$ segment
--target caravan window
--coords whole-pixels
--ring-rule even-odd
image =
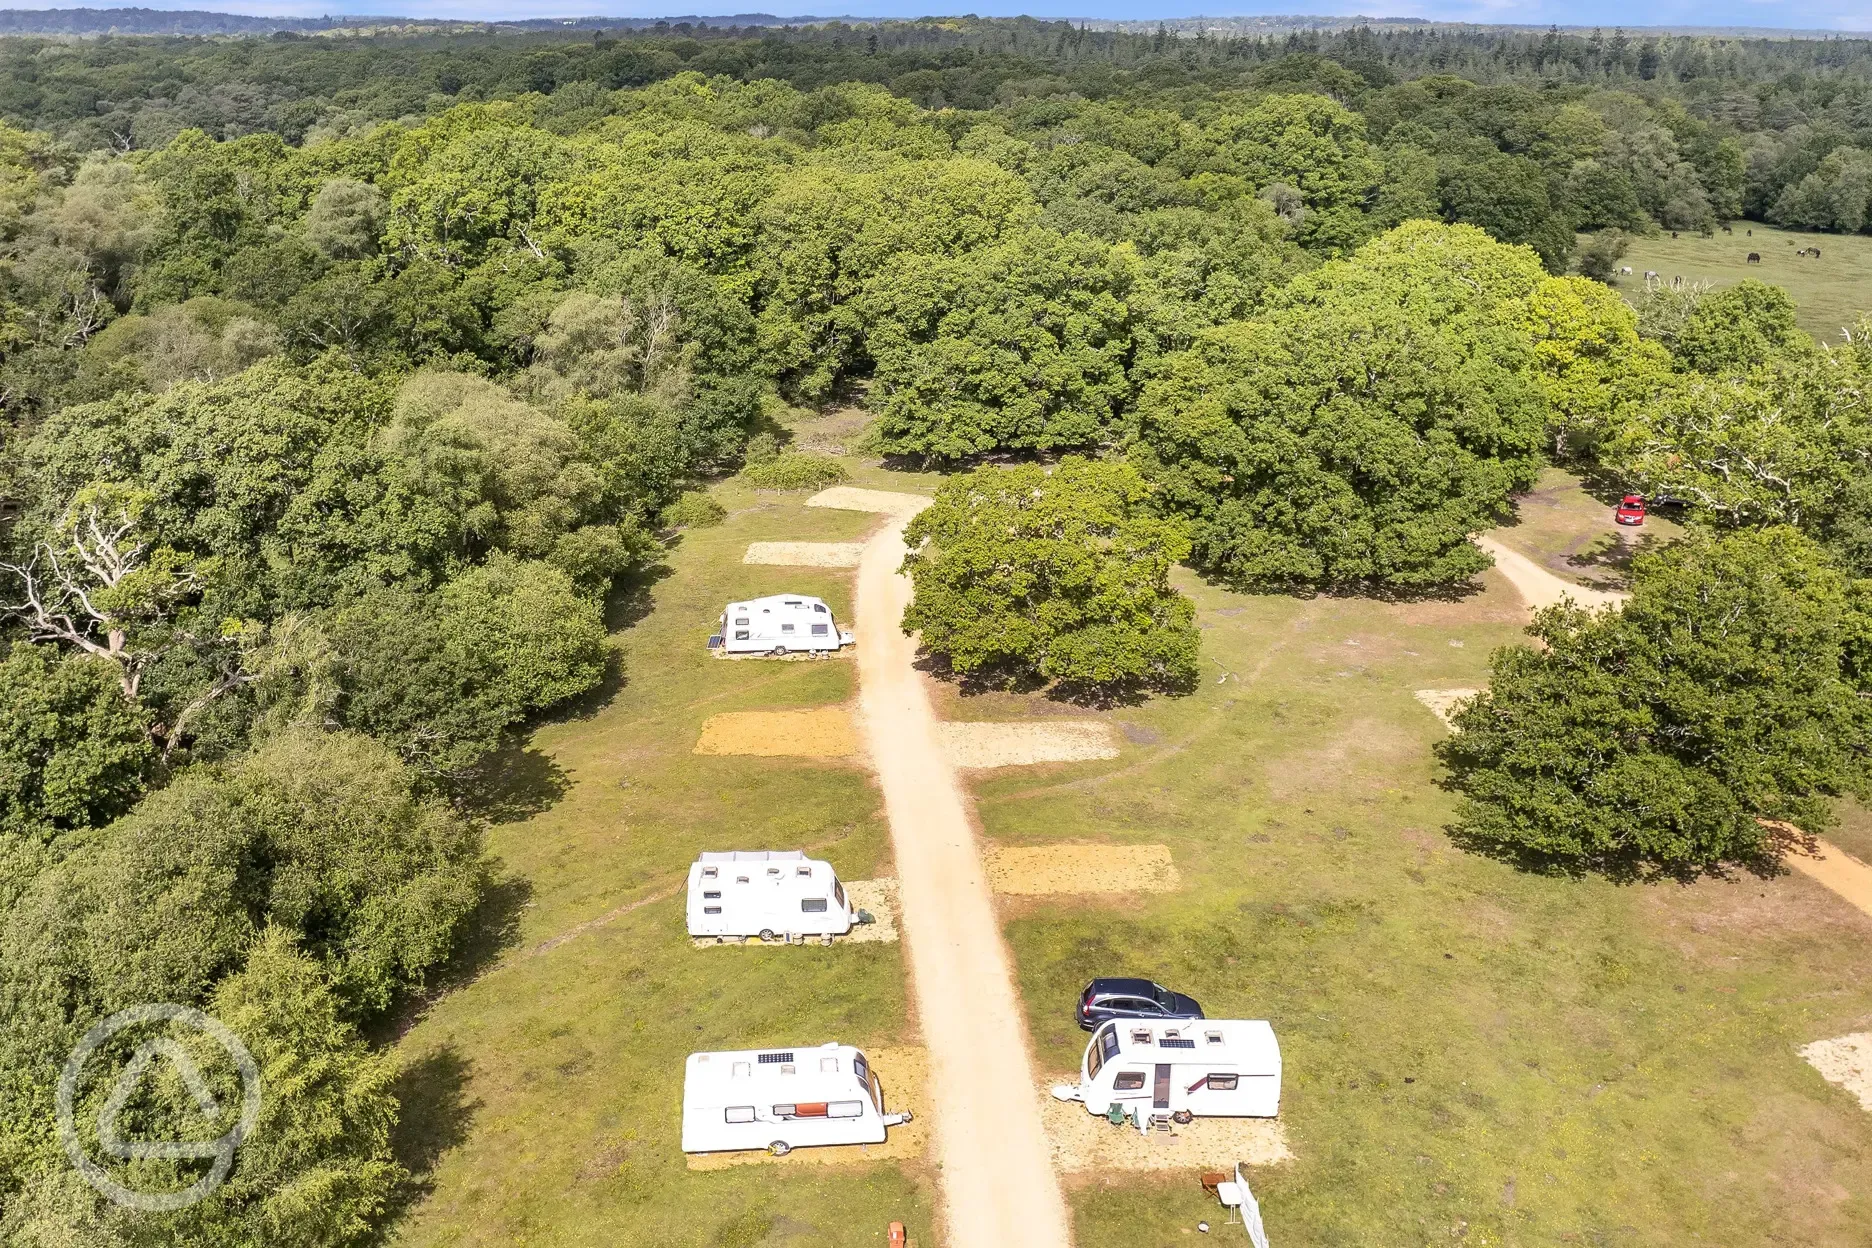
[[[753,1106],[732,1106],[726,1108],[724,1112],[725,1121],[731,1124],[755,1122],[755,1110]]]
[[[721,895],[719,891],[705,891],[703,895],[704,900],[719,900]]]
[[[828,1106],[828,1118],[854,1118],[861,1117],[863,1112],[863,1101],[832,1101]]]
[[[1116,1074],[1113,1085],[1114,1091],[1132,1091],[1141,1090],[1144,1085],[1144,1074],[1140,1071],[1121,1071]]]
[[[809,866],[801,866],[796,868],[796,876],[806,877],[810,877],[813,869]]]
[[[734,635],[734,639],[739,640],[745,640],[749,639],[750,635],[749,631],[745,629],[738,629]]]
[[[705,915],[718,915],[722,913],[722,907],[718,906],[705,906],[704,911]]]
[[[785,623],[781,625],[781,632],[784,634],[790,634],[795,632],[795,626],[791,623]]]
[[[738,627],[744,627],[750,624],[749,618],[743,617],[739,617],[734,620],[735,625]]]
[[[836,901],[843,909],[846,905],[846,895],[841,883],[835,879],[834,883],[833,894]]]
[[[706,879],[712,879],[717,878],[718,872],[718,868],[711,866],[702,868],[702,877]]]
[[[828,613],[828,608],[822,604],[815,604],[813,609],[817,613],[825,614]]]
[[[869,1081],[868,1066],[865,1058],[860,1054],[853,1059],[853,1069],[861,1085],[868,1086]]]
[[[829,636],[829,626],[822,624],[814,624],[812,627],[812,635],[817,636]]]
[[[1219,1073],[1213,1072],[1207,1075],[1206,1082],[1209,1089],[1217,1091],[1229,1091],[1236,1090],[1239,1076],[1235,1073]]]
[[[807,913],[827,913],[827,901],[823,898],[808,898],[801,901],[801,911]]]
[[[1091,1078],[1096,1078],[1105,1061],[1119,1053],[1119,1042],[1114,1028],[1108,1027],[1095,1037],[1089,1058],[1088,1073]]]

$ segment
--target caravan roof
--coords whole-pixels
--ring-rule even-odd
[[[1264,1020],[1172,1020],[1156,1021],[1121,1019],[1105,1024],[1100,1030],[1113,1029],[1120,1042],[1120,1053],[1156,1062],[1223,1061],[1235,1064],[1248,1072],[1279,1072],[1281,1060],[1279,1046],[1270,1024]]]

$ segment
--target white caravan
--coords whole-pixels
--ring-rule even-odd
[[[729,654],[829,653],[855,642],[853,633],[839,630],[829,608],[821,598],[796,594],[782,594],[729,604],[720,621],[721,632],[710,640],[710,647]]]
[[[834,1042],[813,1048],[691,1053],[686,1062],[681,1149],[686,1153],[764,1149],[781,1156],[797,1147],[885,1142],[888,1128],[912,1120],[910,1112],[885,1113],[882,1086],[859,1049]]]
[[[806,858],[801,850],[704,852],[692,866],[688,877],[687,922],[690,936],[728,938],[830,937],[847,934],[857,919],[845,891],[828,862]]]
[[[1195,1019],[1164,1021],[1118,1019],[1099,1026],[1085,1052],[1078,1086],[1058,1085],[1051,1091],[1058,1100],[1083,1102],[1088,1111],[1118,1123],[1129,1120],[1143,1130],[1165,1120],[1184,1122],[1195,1116],[1274,1117],[1279,1112],[1281,1055],[1271,1026],[1265,1021]]]

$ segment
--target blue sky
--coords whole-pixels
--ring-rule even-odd
[[[973,12],[981,15],[1147,19],[1182,16],[1269,13],[1366,14],[1474,22],[1622,26],[1629,28],[1669,25],[1732,26],[1814,30],[1872,31],[1872,0],[1587,0],[1367,0],[1363,3],[1284,1],[1258,8],[1199,2],[1176,6],[1132,0],[959,0],[951,7],[931,7],[928,0],[799,0],[793,3],[746,0],[639,3],[598,0],[227,0],[140,0],[145,7],[280,15],[375,14],[482,19],[599,15],[650,18],[673,13],[709,15],[760,12],[782,15],[846,13],[882,17],[910,17],[949,12]],[[116,7],[97,0],[60,0],[56,3],[10,0],[21,7]]]

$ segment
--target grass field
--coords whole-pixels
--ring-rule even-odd
[[[1134,744],[1117,761],[998,775],[976,783],[985,831],[1000,843],[1092,838],[1170,844],[1186,888],[1101,906],[1028,899],[1006,910],[1043,1070],[1070,1070],[1085,1042],[1067,1017],[1071,989],[1095,973],[1148,973],[1200,998],[1215,1016],[1269,1017],[1281,1037],[1286,1064],[1283,1116],[1298,1160],[1255,1179],[1272,1241],[1283,1245],[1518,1244],[1866,1244],[1872,1207],[1872,1117],[1804,1065],[1796,1047],[1872,1024],[1872,923],[1800,875],[1645,887],[1537,876],[1453,849],[1443,830],[1453,811],[1428,750],[1444,729],[1411,696],[1412,689],[1481,685],[1490,648],[1519,639],[1520,601],[1493,574],[1485,592],[1464,601],[1411,604],[1231,595],[1186,579],[1201,612],[1208,679],[1194,696],[1114,712]],[[1177,1243],[1199,1218],[1220,1219],[1191,1174],[1160,1182],[1110,1175],[1073,1192],[1081,1248]],[[1001,695],[952,702],[950,714],[1002,718],[1045,709]]]
[[[1634,237],[1624,262],[1635,274],[1616,283],[1626,293],[1643,289],[1643,272],[1655,271],[1667,282],[1675,277],[1727,286],[1749,276],[1785,288],[1797,304],[1799,324],[1824,342],[1838,342],[1842,328],[1872,309],[1872,235],[1809,234],[1748,222],[1732,223],[1733,233],[1703,238],[1687,232],[1673,240],[1666,231],[1653,238]],[[1796,251],[1812,246],[1821,248],[1821,258],[1797,257]],[[1762,255],[1761,263],[1752,265],[1745,261],[1751,251]]]
[[[1083,840],[1170,846],[1183,889],[1095,903],[1025,896],[1000,903],[1043,1074],[1074,1068],[1085,1039],[1069,1022],[1070,994],[1093,973],[1144,972],[1198,996],[1214,1015],[1271,1019],[1287,1061],[1283,1117],[1297,1160],[1254,1177],[1272,1239],[1283,1247],[1384,1244],[1872,1244],[1872,1118],[1798,1059],[1798,1045],[1872,1026],[1872,923],[1800,875],[1647,887],[1538,876],[1453,849],[1430,746],[1444,730],[1411,692],[1484,683],[1490,648],[1520,640],[1524,610],[1499,574],[1466,599],[1412,603],[1231,594],[1178,574],[1200,609],[1206,677],[1193,695],[1108,711],[938,687],[944,719],[1107,718],[1125,728],[1120,758],[974,775],[984,833],[1001,845]],[[795,587],[847,606],[849,572],[742,566],[749,540],[856,540],[872,518],[802,507],[803,496],[753,496],[730,484],[716,491],[733,512],[724,526],[686,534],[627,629],[628,681],[588,714],[543,727],[515,766],[514,817],[493,832],[515,918],[492,965],[442,1000],[402,1038],[411,1105],[402,1146],[431,1189],[398,1224],[400,1244],[794,1248],[881,1244],[890,1217],[926,1246],[935,1185],[925,1162],[687,1170],[677,1145],[682,1056],[691,1050],[837,1038],[867,1045],[915,1043],[899,945],[695,952],[684,939],[677,884],[699,848],[813,845],[849,879],[875,874],[890,857],[876,791],[860,768],[838,761],[693,756],[690,749],[708,715],[833,704],[853,695],[853,664],[715,663],[701,643],[729,596]],[[1114,1173],[1071,1183],[1081,1248],[1182,1244],[1199,1218],[1222,1221],[1191,1172],[1166,1179]],[[1549,473],[1502,537],[1566,576],[1616,578],[1603,502]],[[860,468],[858,484],[928,489],[933,480]],[[1852,810],[1841,843],[1872,844],[1872,818]]]
[[[401,1040],[410,1110],[401,1146],[431,1190],[398,1224],[396,1242],[409,1245],[849,1246],[882,1244],[888,1218],[928,1227],[929,1176],[888,1162],[849,1167],[758,1165],[705,1174],[689,1173],[678,1145],[683,1058],[692,1050],[840,1040],[874,1047],[912,1039],[900,945],[697,951],[687,943],[678,886],[699,849],[812,847],[846,878],[869,878],[888,862],[887,833],[870,780],[857,766],[772,758],[699,757],[690,753],[705,718],[718,712],[821,706],[853,696],[854,663],[717,662],[705,656],[704,641],[729,597],[796,589],[821,595],[849,619],[850,575],[836,570],[745,567],[739,560],[748,542],[768,537],[855,540],[874,522],[870,516],[804,508],[804,495],[754,495],[729,485],[716,492],[733,513],[723,526],[684,534],[670,561],[671,574],[648,588],[650,613],[625,632],[627,681],[599,708],[538,730],[529,753],[513,761],[515,818],[491,832],[515,918],[495,965],[441,1000]]]

